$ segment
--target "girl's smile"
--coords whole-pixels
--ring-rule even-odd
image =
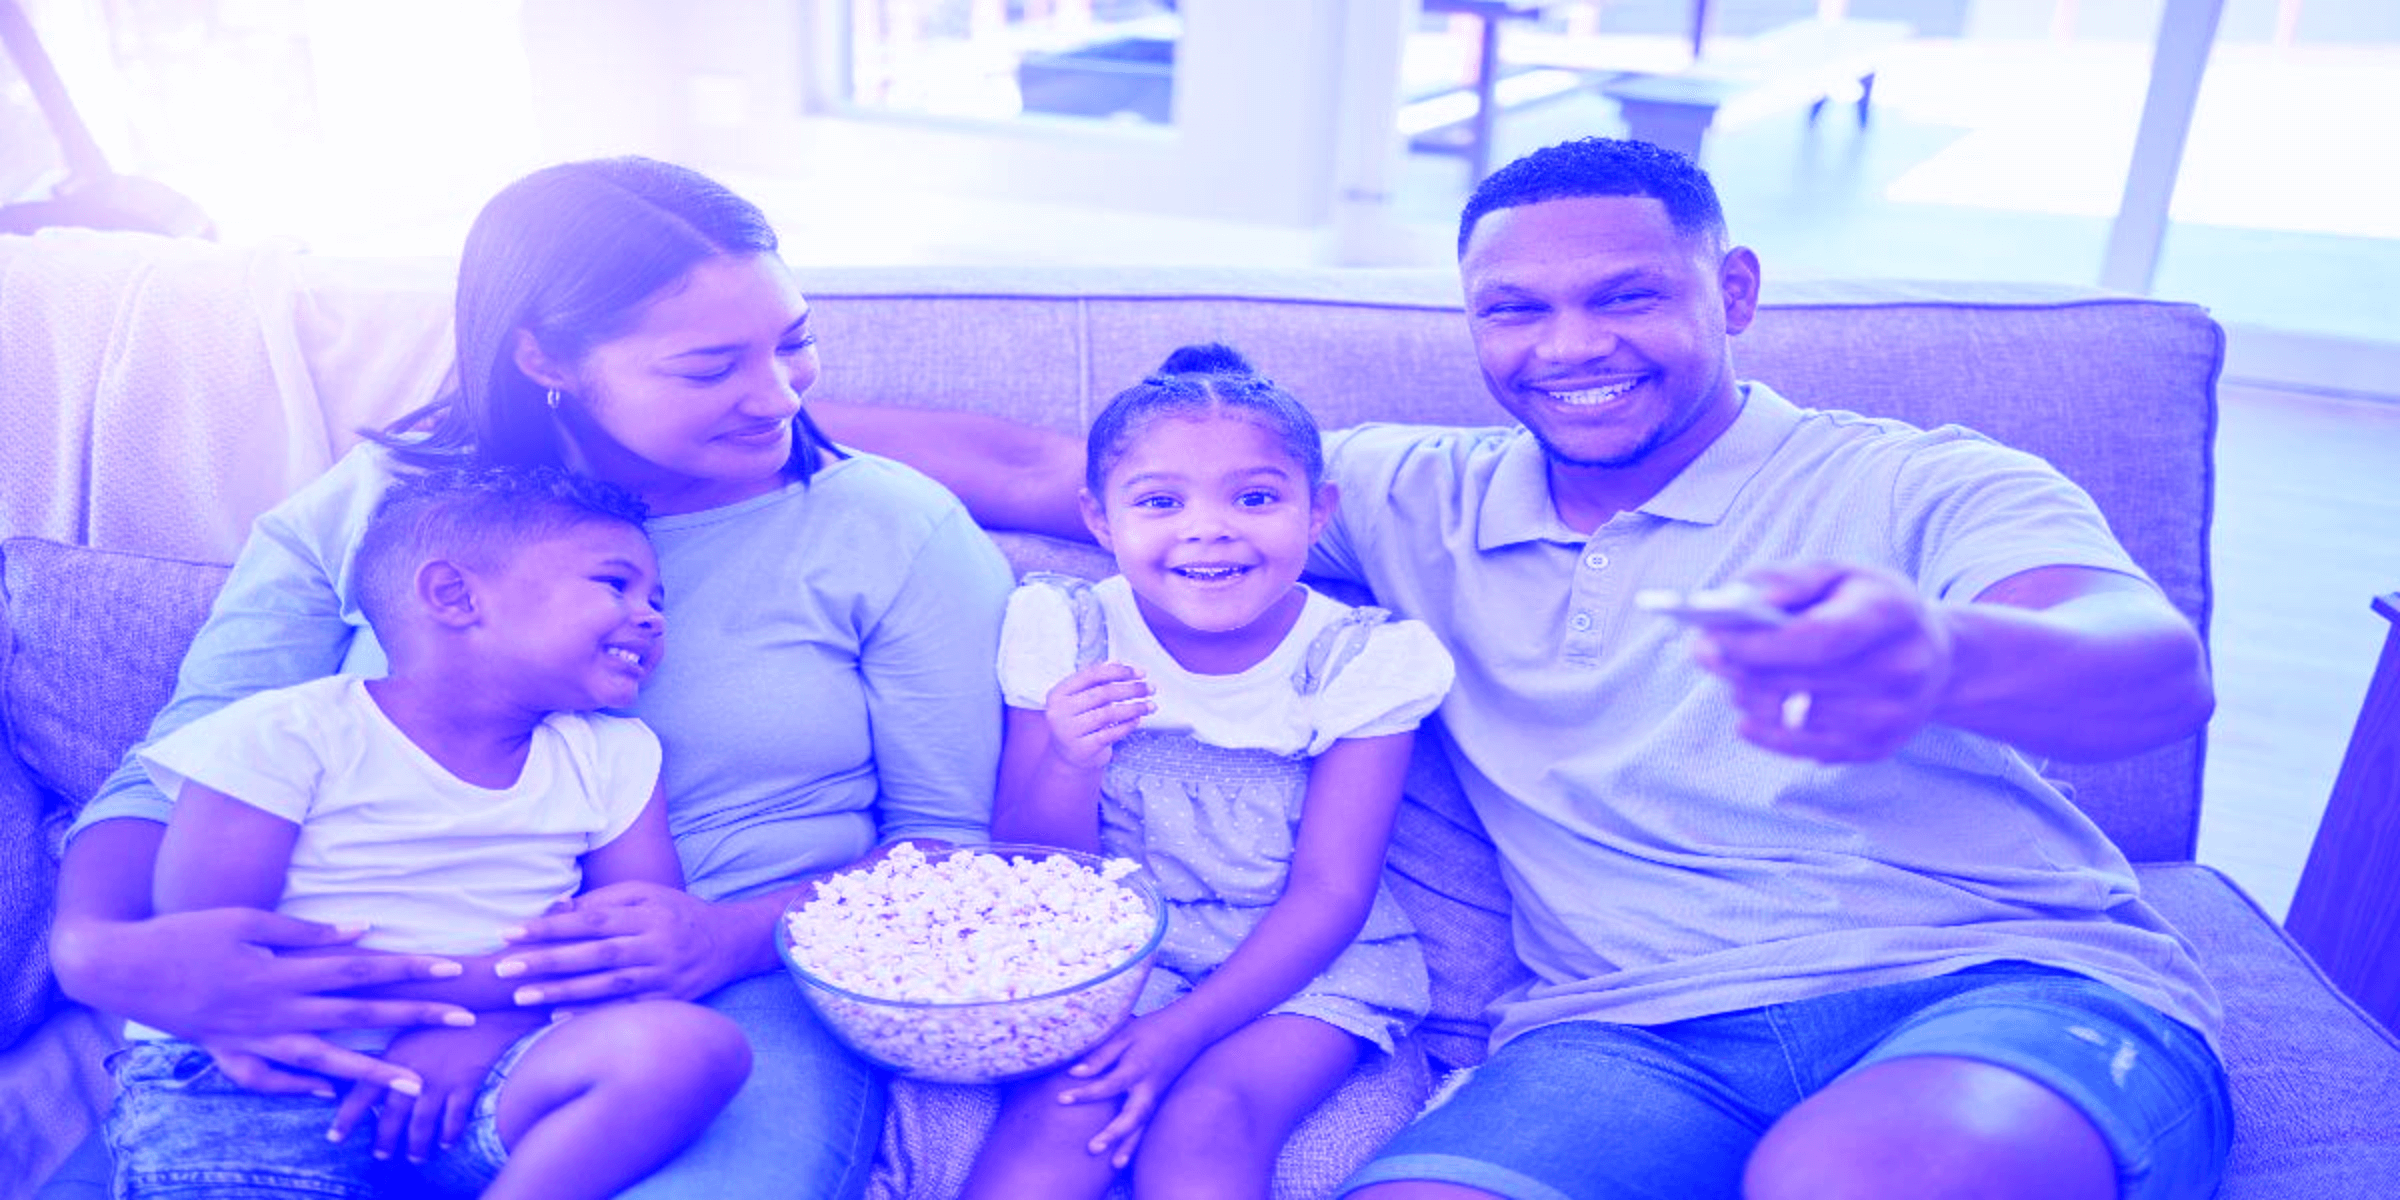
[[[1310,548],[1332,510],[1332,491],[1311,492],[1304,470],[1266,428],[1237,414],[1215,413],[1192,417],[1168,417],[1148,425],[1111,469],[1102,496],[1085,496],[1086,519],[1096,539],[1113,553],[1159,643],[1190,671],[1214,674],[1238,672],[1272,652],[1299,614],[1305,594],[1295,587]]]

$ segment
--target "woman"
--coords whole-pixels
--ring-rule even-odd
[[[639,886],[599,890],[532,926],[496,963],[534,1008],[627,996],[694,997],[741,1023],[757,1061],[750,1082],[702,1140],[630,1195],[716,1199],[739,1194],[852,1195],[861,1190],[882,1114],[881,1078],[828,1037],[775,966],[770,929],[801,877],[857,861],[900,839],[979,839],[987,823],[1001,712],[991,666],[1009,569],[954,499],[905,467],[835,449],[800,410],[819,365],[807,307],[759,210],[704,177],[666,163],[630,158],[552,166],[508,186],[477,217],[459,265],[456,390],[394,424],[261,520],[189,656],[152,739],[242,695],[335,672],[379,674],[383,658],[357,611],[349,565],[358,530],[394,473],[447,463],[553,463],[630,488],[648,504],[676,638],[635,708],[665,743],[668,808],[691,894]],[[53,948],[62,985],[76,999],[203,1043],[234,1080],[261,1090],[327,1092],[326,1077],[407,1088],[407,1072],[316,1038],[318,1030],[441,1022],[454,1009],[407,995],[406,983],[448,972],[437,960],[340,951],[352,934],[254,913],[150,914],[150,872],[168,800],[126,767],[83,812],[62,868]]]

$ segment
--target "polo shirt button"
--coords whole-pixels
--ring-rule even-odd
[[[1576,632],[1587,632],[1591,629],[1593,622],[1589,613],[1579,612],[1572,617],[1570,624],[1572,629]]]
[[[1583,561],[1586,566],[1595,570],[1605,569],[1609,564],[1609,558],[1605,553],[1593,552],[1585,557]]]

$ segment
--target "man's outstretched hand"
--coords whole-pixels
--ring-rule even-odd
[[[1943,611],[1925,599],[1908,580],[1883,569],[1829,564],[1762,569],[1746,577],[1768,603],[1794,615],[1774,628],[1720,629],[1705,631],[1696,652],[1699,663],[1731,684],[1742,737],[1768,750],[1824,762],[1863,762],[1889,756],[1935,718],[1952,674],[1955,645]]]

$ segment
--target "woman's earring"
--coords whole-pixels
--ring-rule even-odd
[[[549,410],[556,413],[561,401],[561,394],[559,390],[553,388],[546,391],[545,402]]]

